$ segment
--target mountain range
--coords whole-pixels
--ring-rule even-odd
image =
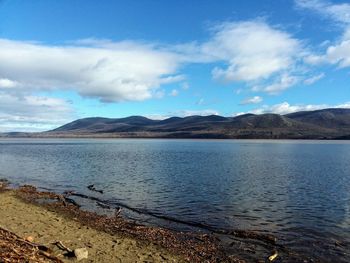
[[[162,120],[154,120],[139,116],[134,116],[123,118],[106,118],[96,117],[80,119],[69,123],[50,131],[35,133],[10,133],[2,134],[2,136],[13,137],[95,137],[128,138],[206,138],[229,139],[350,139],[350,109],[335,108],[312,111],[302,111],[284,115],[274,114],[247,114],[234,117],[224,117],[216,115],[204,116],[174,117]]]

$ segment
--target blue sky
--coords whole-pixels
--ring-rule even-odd
[[[302,110],[311,110],[330,107],[350,107],[350,4],[345,1],[307,0],[254,0],[242,1],[184,0],[170,1],[152,0],[116,1],[66,0],[56,1],[0,0],[0,131],[37,131],[50,129],[75,119],[92,116],[121,117],[132,115],[142,115],[158,119],[174,116],[202,115],[217,114],[229,116],[250,112],[259,114],[269,112],[282,114]]]

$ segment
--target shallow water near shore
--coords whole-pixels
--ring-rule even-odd
[[[159,225],[182,230],[203,230],[208,229],[229,230],[233,229],[252,230],[276,235],[279,243],[304,255],[327,262],[350,262],[350,238],[350,143],[346,141],[272,141],[250,140],[185,140],[101,139],[0,139],[0,178],[6,178],[16,184],[32,184],[45,189],[60,192],[72,190],[83,195],[94,197],[110,205],[130,207],[122,211],[126,216],[153,225]],[[99,190],[103,190],[103,194],[88,190],[87,186],[92,184]],[[82,197],[76,199],[88,207],[90,202]]]

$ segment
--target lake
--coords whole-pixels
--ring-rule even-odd
[[[6,178],[16,185],[25,184],[33,184],[43,189],[57,191],[73,190],[82,194],[96,197],[112,206],[125,206],[136,210],[123,210],[126,216],[150,225],[158,225],[183,230],[205,231],[209,229],[228,230],[232,229],[255,230],[262,233],[270,233],[278,237],[278,242],[296,252],[319,260],[333,262],[350,262],[350,143],[346,141],[275,141],[253,140],[212,140],[114,139],[0,139],[0,178]],[[87,186],[92,184],[97,189],[103,190],[103,194],[87,190]],[[78,200],[88,207],[87,200]]]

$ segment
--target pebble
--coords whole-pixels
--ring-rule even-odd
[[[76,248],[78,249],[74,249],[74,254],[77,259],[77,261],[79,261],[83,259],[87,259],[88,257],[88,250],[85,248]]]
[[[29,242],[33,242],[34,241],[34,237],[30,236],[28,236],[24,239]]]

